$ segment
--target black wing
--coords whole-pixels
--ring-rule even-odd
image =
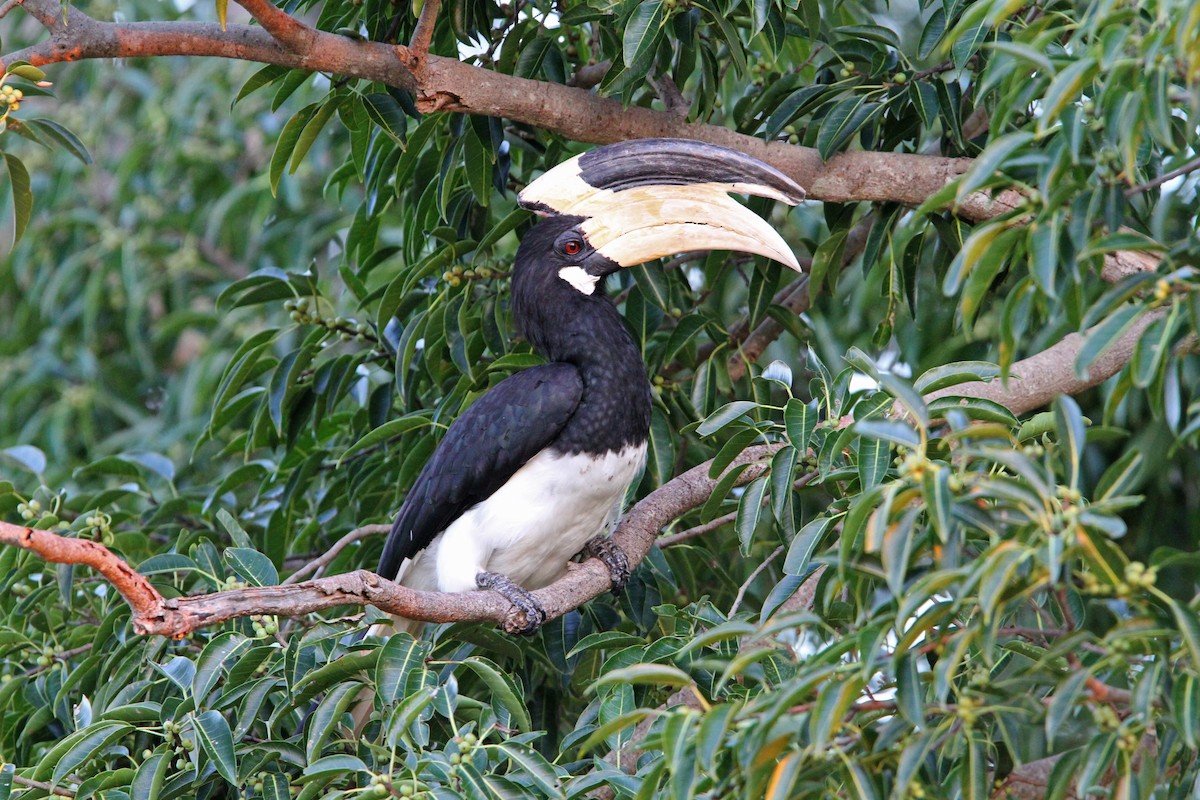
[[[453,423],[415,481],[397,515],[382,554],[378,574],[392,579],[405,559],[417,554],[463,513],[495,492],[523,465],[557,437],[578,406],[584,388],[578,370],[570,364],[554,363],[531,368],[510,376],[487,392]]]

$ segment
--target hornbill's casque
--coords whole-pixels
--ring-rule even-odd
[[[519,195],[520,206],[546,216],[522,238],[514,263],[511,288],[513,320],[536,351],[551,362],[513,374],[481,397],[452,424],[409,492],[386,541],[378,572],[416,590],[497,590],[524,613],[530,632],[542,623],[544,614],[527,590],[543,587],[565,574],[567,561],[582,551],[603,558],[618,588],[628,575],[623,553],[607,539],[629,486],[644,464],[651,412],[651,391],[639,347],[602,287],[603,278],[623,268],[686,250],[725,249],[761,254],[799,270],[795,256],[773,228],[726,193],[749,193],[795,204],[805,196],[801,188],[777,170],[734,150],[686,140],[646,139],[602,147],[565,162],[533,182]]]

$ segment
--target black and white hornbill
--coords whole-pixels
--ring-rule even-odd
[[[546,363],[512,375],[487,392],[453,423],[407,495],[385,545],[378,572],[416,590],[497,590],[523,612],[532,631],[545,617],[528,591],[548,585],[565,573],[567,561],[582,551],[604,558],[618,587],[628,575],[621,550],[606,545],[629,485],[643,468],[650,421],[651,392],[640,350],[601,284],[605,277],[623,268],[686,250],[725,249],[761,254],[799,270],[794,254],[771,226],[726,193],[756,194],[795,205],[804,191],[776,169],[737,151],[687,140],[647,139],[600,147],[553,168],[520,192],[520,206],[546,216],[522,238],[515,260],[511,285],[513,320]]]

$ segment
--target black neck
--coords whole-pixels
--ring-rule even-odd
[[[558,276],[557,271],[517,266],[512,284],[514,321],[536,350],[551,361],[570,363],[578,368],[584,384],[584,394],[579,407],[554,447],[562,452],[606,453],[645,443],[649,430],[651,399],[650,386],[639,348],[615,307],[598,284],[595,293],[587,296]]]

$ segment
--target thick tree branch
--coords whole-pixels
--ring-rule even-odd
[[[971,166],[971,159],[886,152],[845,152],[824,163],[815,149],[762,139],[715,125],[692,123],[675,114],[635,106],[625,107],[617,100],[600,97],[584,89],[504,75],[449,58],[423,54],[425,35],[431,31],[438,0],[427,1],[411,48],[358,40],[312,29],[264,0],[246,0],[242,3],[264,28],[184,22],[109,23],[95,20],[71,5],[64,7],[56,0],[21,0],[20,5],[46,27],[51,36],[41,43],[8,55],[3,63],[23,60],[40,66],[79,59],[177,55],[224,57],[361,78],[399,87],[416,93],[418,107],[425,111],[448,110],[505,118],[550,130],[577,141],[601,144],[646,137],[688,138],[731,147],[770,163],[804,186],[811,200],[838,202],[873,201],[919,205]],[[993,197],[979,191],[967,197],[954,210],[968,219],[981,220],[1021,207],[1025,199],[1011,189]],[[1124,252],[1106,256],[1103,277],[1111,282],[1139,270],[1154,269],[1159,260],[1149,254]]]
[[[231,25],[225,30],[214,24],[175,22],[108,23],[93,19],[71,5],[67,9],[65,25],[51,21],[62,16],[59,0],[24,0],[22,6],[46,25],[51,35],[46,41],[4,57],[5,64],[20,59],[38,65],[92,58],[180,55],[225,57],[374,80],[415,92],[422,110],[450,110],[505,118],[551,130],[578,141],[600,144],[656,136],[689,138],[732,147],[771,163],[805,186],[811,199],[830,201],[876,200],[918,204],[970,166],[971,160],[896,153],[850,152],[823,163],[815,149],[768,141],[714,125],[691,123],[673,114],[635,106],[624,108],[620,101],[601,97],[583,89],[526,79],[485,70],[450,58],[429,55],[419,74],[411,70],[413,48],[357,40],[311,29],[296,20],[294,29],[256,5],[267,0],[247,0],[247,6],[265,28]]]
[[[1069,334],[1061,341],[1041,352],[1012,364],[1008,382],[996,381],[964,384],[933,392],[924,398],[929,401],[945,396],[957,396],[981,398],[999,403],[1018,415],[1044,406],[1061,394],[1074,395],[1098,385],[1122,369],[1132,357],[1136,344],[1148,326],[1165,315],[1166,310],[1158,309],[1146,314],[1092,363],[1085,377],[1076,376],[1075,363],[1084,344],[1095,329],[1082,333]]]
[[[253,614],[296,616],[342,605],[372,605],[388,613],[430,622],[495,621],[511,631],[524,628],[524,618],[505,600],[493,592],[443,593],[414,591],[364,570],[289,585],[249,588],[189,597],[165,599],[147,580],[106,547],[89,540],[69,538],[48,532],[0,522],[0,542],[32,551],[49,562],[86,564],[101,572],[132,607],[134,632],[144,635],[160,635],[182,638],[197,629]],[[633,568],[649,553],[663,525],[705,502],[718,481],[708,476],[708,462],[678,476],[644,498],[627,513],[614,533],[614,541],[624,549]],[[608,569],[599,559],[589,559],[571,569],[563,579],[532,593],[551,620],[612,589]],[[767,460],[779,446],[759,445],[745,450],[730,466],[750,465],[738,478],[739,485],[753,479],[767,470]]]

